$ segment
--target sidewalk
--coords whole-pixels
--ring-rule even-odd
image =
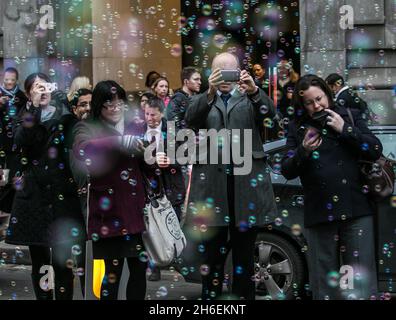
[[[29,251],[28,247],[24,246],[16,246],[7,244],[3,241],[1,241],[0,244],[0,265],[7,264],[29,265],[31,264]]]

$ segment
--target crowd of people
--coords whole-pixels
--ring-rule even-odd
[[[255,299],[254,249],[259,227],[269,224],[278,212],[263,148],[263,123],[269,119],[290,118],[286,131],[288,152],[282,160],[282,174],[289,180],[300,176],[305,194],[305,225],[307,233],[311,288],[315,299],[343,299],[340,289],[328,286],[327,274],[345,264],[353,265],[365,278],[356,292],[358,298],[367,299],[377,294],[375,264],[373,215],[377,207],[361,190],[358,163],[360,159],[377,160],[382,152],[381,142],[368,130],[361,104],[352,102],[347,96],[350,92],[341,75],[331,75],[326,81],[312,74],[299,78],[289,61],[280,61],[277,106],[265,91],[272,82],[265,78],[265,68],[255,63],[251,74],[246,70],[240,71],[240,79],[234,82],[224,82],[221,70],[236,70],[241,68],[237,57],[229,53],[221,53],[213,59],[208,91],[203,91],[201,72],[193,67],[183,68],[181,75],[181,87],[173,93],[168,80],[158,72],[149,72],[146,82],[147,91],[140,96],[139,105],[130,106],[124,89],[114,81],[100,81],[93,88],[88,77],[79,77],[74,80],[67,94],[53,87],[48,75],[36,72],[25,79],[24,92],[18,86],[18,70],[6,68],[0,94],[1,128],[0,163],[2,176],[8,175],[8,180],[1,189],[1,211],[12,214],[5,242],[10,244],[29,246],[32,263],[32,281],[36,298],[40,300],[72,300],[74,276],[80,277],[84,294],[85,242],[92,239],[94,259],[105,260],[105,273],[101,289],[101,300],[117,300],[125,260],[130,270],[126,295],[129,300],[143,300],[146,295],[146,271],[150,270],[150,280],[160,280],[160,270],[146,260],[142,234],[145,230],[143,212],[147,199],[146,182],[158,193],[166,194],[179,218],[187,225],[202,227],[202,217],[197,214],[197,206],[210,202],[216,213],[205,221],[205,235],[201,244],[206,250],[202,264],[208,270],[202,274],[202,300],[220,299],[225,276],[224,266],[228,251],[232,250],[233,271],[232,294],[238,299]],[[223,161],[224,147],[216,142],[220,162],[213,165],[208,152],[206,162],[185,166],[171,162],[166,149],[155,153],[155,164],[148,164],[143,158],[148,144],[166,145],[168,121],[175,121],[176,131],[188,128],[196,132],[202,129],[252,130],[252,141],[242,133],[239,144],[252,143],[252,171],[244,175],[235,175],[233,170],[241,164]],[[55,288],[42,286],[42,266],[52,266],[55,276]],[[313,115],[323,111],[327,113],[325,127],[319,126]],[[259,176],[261,181],[253,187],[251,181]],[[347,108],[352,110],[354,122],[350,121]],[[340,258],[339,243],[346,247]],[[340,194],[336,202],[332,200],[334,194]]]

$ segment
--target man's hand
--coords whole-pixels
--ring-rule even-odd
[[[225,82],[222,79],[221,70],[220,68],[216,68],[212,73],[209,78],[208,80],[209,84],[208,97],[208,101],[212,101],[213,100],[215,96],[217,91],[217,87],[223,83]]]
[[[242,70],[241,73],[240,77],[240,81],[238,83],[241,89],[249,95],[254,95],[256,92],[257,94],[258,89],[255,83],[253,78],[249,73],[247,70]]]

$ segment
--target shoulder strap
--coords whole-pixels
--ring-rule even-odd
[[[350,109],[351,108],[346,107],[348,108],[345,108],[348,114],[349,118],[350,119],[353,126],[355,126],[355,124],[352,113]]]

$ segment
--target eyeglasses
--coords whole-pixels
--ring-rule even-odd
[[[112,103],[110,102],[106,102],[103,106],[106,110],[113,111],[124,109],[126,105],[123,101],[120,101]]]

